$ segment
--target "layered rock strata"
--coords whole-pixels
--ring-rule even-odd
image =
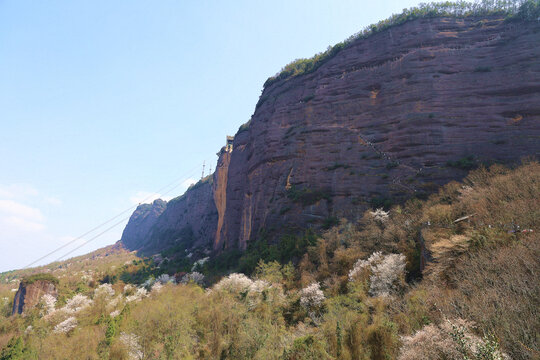
[[[194,201],[176,205],[176,211],[167,210],[155,220],[156,231],[146,238],[158,244],[167,244],[173,237],[168,234],[189,225],[197,234],[197,241],[192,238],[187,242],[210,245],[216,252],[235,247],[243,249],[262,232],[273,237],[307,227],[318,227],[335,218],[357,219],[364,208],[436,191],[437,186],[463,177],[471,167],[490,162],[514,163],[527,156],[537,157],[540,149],[540,22],[506,22],[501,18],[443,18],[414,20],[354,42],[311,73],[275,82],[264,89],[250,123],[236,134],[231,151],[221,151],[212,185],[189,191],[183,196]]]

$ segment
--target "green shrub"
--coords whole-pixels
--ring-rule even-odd
[[[294,185],[289,189],[287,191],[287,197],[296,203],[301,203],[303,207],[307,206],[312,205],[323,199],[330,200],[330,192],[318,189],[303,188],[299,189]]]
[[[454,161],[447,161],[446,166],[456,168],[464,170],[470,170],[474,169],[477,165],[477,164],[474,157],[475,156],[469,155]]]
[[[386,210],[387,210],[393,205],[393,201],[392,199],[385,196],[376,196],[378,197],[373,197],[370,201],[370,203],[371,207],[375,209],[383,207],[382,208]]]
[[[321,224],[322,229],[327,230],[339,224],[339,220],[338,218],[334,216],[330,216],[330,217],[325,218],[322,225]]]
[[[332,359],[332,357],[326,352],[324,344],[318,339],[317,339],[312,335],[308,335],[295,339],[292,347],[284,352],[280,359],[285,360],[317,360]]]
[[[32,284],[37,281],[48,281],[54,283],[56,286],[59,282],[59,280],[54,276],[50,274],[46,273],[41,273],[37,274],[31,275],[30,276],[23,278],[21,282],[26,285]]]
[[[37,354],[32,349],[25,345],[23,338],[19,336],[15,336],[9,341],[7,345],[0,354],[0,360],[24,360],[37,359]]]
[[[251,124],[251,119],[249,120],[245,123],[240,126],[237,132],[237,134],[248,130]]]

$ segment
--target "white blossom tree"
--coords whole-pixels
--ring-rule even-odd
[[[64,307],[59,310],[67,314],[74,314],[89,306],[94,302],[86,296],[81,294],[77,294],[72,298],[67,301]]]
[[[67,333],[74,329],[77,325],[78,323],[76,318],[72,316],[63,321],[55,326],[53,330],[54,333]]]
[[[42,296],[40,300],[40,304],[42,309],[42,315],[47,315],[51,314],[56,311],[55,307],[57,299],[52,295],[50,294],[46,294]]]
[[[300,304],[304,307],[309,309],[316,308],[320,307],[324,302],[325,298],[324,294],[320,288],[320,284],[316,281],[300,291]]]
[[[180,281],[180,283],[185,284],[192,282],[193,283],[200,285],[202,285],[204,281],[204,275],[200,273],[195,271],[184,275]]]
[[[405,268],[406,265],[405,256],[401,254],[392,254],[384,255],[380,252],[375,252],[366,260],[358,260],[349,273],[349,280],[354,281],[363,273],[368,273],[370,286],[369,293],[372,296],[389,296],[399,291],[404,284]]]
[[[381,224],[384,224],[389,218],[389,212],[385,211],[381,208],[379,208],[374,211],[375,212],[370,212],[370,213],[373,217],[375,221]]]

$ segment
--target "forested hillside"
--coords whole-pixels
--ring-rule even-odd
[[[77,283],[75,272],[51,271],[58,279],[59,299],[44,296],[39,305],[20,316],[12,317],[10,303],[13,295],[5,292],[0,324],[2,359],[190,359],[507,359],[533,359],[538,357],[539,301],[540,242],[538,237],[540,188],[540,164],[529,162],[513,170],[498,165],[473,171],[462,183],[452,182],[424,201],[415,199],[389,210],[366,211],[358,223],[342,221],[315,239],[297,264],[260,260],[251,274],[232,273],[213,284],[202,275],[209,270],[204,264],[176,278],[158,272],[136,281],[130,276],[145,268],[140,260],[132,260],[103,272],[82,271]],[[86,264],[87,269],[106,262],[105,256]]]

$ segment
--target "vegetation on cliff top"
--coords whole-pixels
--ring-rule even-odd
[[[46,281],[50,282],[54,284],[58,284],[59,282],[58,278],[48,273],[39,273],[37,274],[31,275],[24,278],[21,282],[25,285],[29,285],[34,283],[37,281]]]
[[[317,237],[309,235],[302,248],[288,249],[289,241],[275,247],[262,241],[250,250],[249,267],[255,262],[252,278],[235,272],[207,284],[206,291],[200,286],[204,272],[210,270],[203,261],[191,268],[192,273],[176,280],[167,274],[149,278],[137,286],[127,283],[130,279],[118,275],[150,262],[129,261],[98,271],[57,272],[63,299],[44,298],[40,305],[23,316],[8,316],[13,294],[1,292],[0,339],[1,359],[44,359],[67,358],[112,359],[347,359],[480,359],[501,360],[507,355],[514,359],[533,359],[539,356],[536,332],[540,325],[537,313],[540,288],[535,275],[540,271],[539,202],[540,164],[533,162],[512,170],[496,165],[475,170],[461,183],[450,183],[424,201],[415,199],[389,210],[366,211],[358,224],[344,221]],[[283,260],[289,252],[295,252],[295,265],[272,260]],[[257,258],[257,254],[268,255],[266,259]]]
[[[313,72],[341,51],[349,46],[358,39],[364,39],[382,31],[409,21],[422,18],[451,17],[492,16],[496,15],[503,16],[508,20],[537,20],[540,16],[540,0],[483,0],[478,2],[469,2],[463,1],[453,2],[423,3],[416,7],[405,9],[399,14],[395,14],[390,17],[375,24],[370,25],[342,42],[329,47],[326,51],[319,53],[308,59],[298,59],[283,67],[279,73],[272,77],[268,78],[264,85],[264,89],[278,81]]]

